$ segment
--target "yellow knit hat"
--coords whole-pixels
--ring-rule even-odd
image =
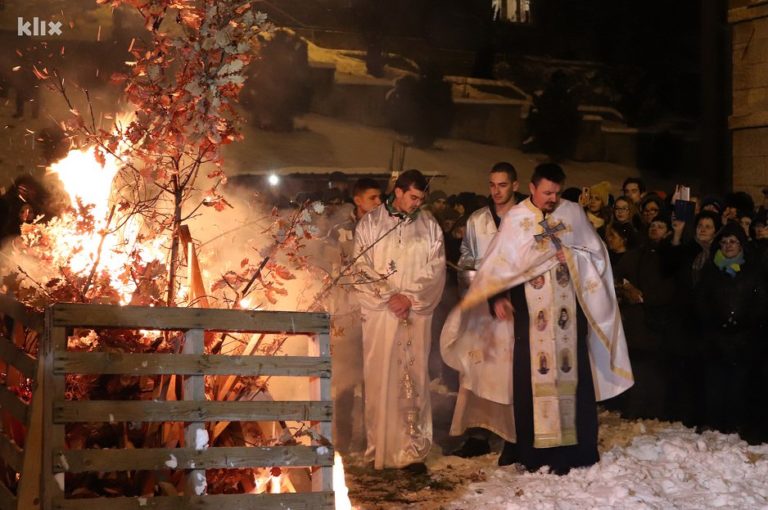
[[[604,208],[609,205],[609,196],[611,189],[611,184],[607,181],[602,181],[590,187],[590,193],[591,195],[600,197]]]

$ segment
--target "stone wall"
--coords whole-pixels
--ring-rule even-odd
[[[523,125],[522,111],[524,102],[519,100],[488,100],[454,99],[455,114],[450,137],[483,143],[517,148],[521,145],[524,126]]]
[[[385,96],[392,87],[391,80],[357,77],[335,73],[333,64],[324,65],[313,63],[311,77],[314,92],[310,112],[346,120],[374,127],[386,127],[390,125]],[[520,148],[524,137],[528,100],[511,91],[510,98],[483,99],[463,98],[454,98],[455,112],[449,137],[511,148]],[[604,107],[583,106],[579,108],[582,118],[573,159],[580,161],[608,161],[630,166],[637,165],[637,129],[615,127],[622,124],[621,115],[613,109]],[[474,80],[485,82],[489,88],[493,83],[488,80]],[[459,78],[449,77],[453,82]]]
[[[757,1],[733,0],[730,5],[728,18],[732,28],[732,113],[729,119],[729,128],[732,134],[733,166],[733,189],[750,192],[753,196],[758,197],[762,188],[768,185],[768,1],[764,0]]]

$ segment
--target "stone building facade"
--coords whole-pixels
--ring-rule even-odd
[[[761,190],[768,186],[768,0],[731,0],[728,16],[732,39],[732,110],[729,120],[729,127],[732,137],[732,156],[733,188],[749,192],[756,198],[761,197]]]

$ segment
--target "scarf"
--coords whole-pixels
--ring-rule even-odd
[[[402,220],[410,219],[412,222],[416,218],[420,210],[421,209],[417,208],[409,215],[396,209],[393,204],[395,196],[393,192],[392,194],[388,196],[385,202],[385,206],[390,216],[392,216]]]
[[[730,258],[726,258],[721,249],[718,249],[715,255],[714,260],[715,265],[721,270],[724,271],[732,277],[735,277],[740,270],[745,261],[744,259],[743,252],[740,252],[737,257]]]

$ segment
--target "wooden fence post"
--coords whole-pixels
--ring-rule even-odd
[[[314,400],[331,401],[331,378],[312,377],[310,381],[310,399]],[[312,478],[312,487],[313,491],[333,491],[333,466],[328,467],[322,467],[314,471]],[[321,356],[330,356],[330,336],[329,332],[322,332],[314,335],[314,339],[310,343],[310,355]],[[328,443],[324,445],[331,449],[332,437],[332,422],[319,422],[315,427],[321,437],[327,439]]]
[[[32,397],[30,418],[27,424],[27,433],[24,448],[23,473],[18,488],[18,510],[36,510],[40,508],[41,500],[40,495],[41,491],[42,469],[41,463],[42,459],[41,452],[46,451],[42,448],[43,436],[43,428],[44,368],[43,363],[38,363],[37,377],[35,381]]]
[[[185,425],[185,447],[200,450],[207,448],[208,444],[208,433],[206,429],[206,422],[190,422]],[[205,402],[206,398],[205,391],[204,375],[190,375],[183,378],[183,400],[188,401]],[[189,498],[205,494],[207,490],[206,473],[204,469],[200,470],[189,470],[186,479],[185,496]],[[204,354],[204,330],[200,329],[186,331],[182,354]]]
[[[53,373],[54,357],[57,352],[63,353],[67,350],[68,328],[55,326],[53,319],[53,309],[49,307],[46,311],[45,318],[45,332],[43,338],[43,343],[40,350],[43,354],[41,360],[44,365],[43,394],[43,451],[41,485],[41,498],[43,510],[53,510],[55,501],[65,498],[65,476],[63,463],[65,463],[65,425],[54,423],[55,402],[65,400],[65,376]]]

